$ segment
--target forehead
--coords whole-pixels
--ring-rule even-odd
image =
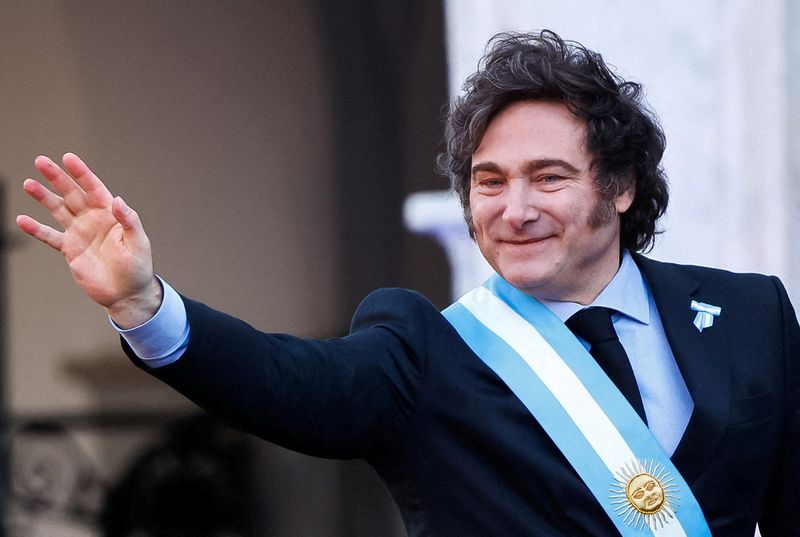
[[[590,158],[585,146],[586,134],[586,123],[574,115],[563,103],[552,101],[518,101],[501,110],[489,123],[477,148],[473,154],[473,164],[485,159],[495,161],[512,160],[516,158],[539,159],[558,158],[583,165]]]

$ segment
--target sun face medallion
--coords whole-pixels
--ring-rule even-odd
[[[646,461],[642,462],[637,460],[626,465],[617,472],[611,491],[611,500],[617,515],[623,517],[623,522],[636,528],[649,527],[654,531],[665,526],[674,519],[677,508],[677,486],[668,471],[660,464],[654,461]]]

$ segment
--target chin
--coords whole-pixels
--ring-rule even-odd
[[[544,283],[542,276],[523,271],[515,271],[511,270],[501,274],[506,281],[517,289],[532,295],[535,290],[542,287]]]
[[[493,268],[510,284],[521,291],[537,298],[558,299],[553,297],[560,295],[559,274],[560,263],[552,261],[545,263],[541,257],[518,262],[499,264]]]

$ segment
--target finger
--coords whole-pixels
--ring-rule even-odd
[[[63,233],[40,223],[34,219],[26,215],[18,215],[16,221],[17,225],[21,230],[60,252],[63,244]]]
[[[125,239],[133,248],[137,249],[146,248],[148,244],[148,240],[143,228],[139,215],[131,208],[127,204],[120,196],[116,196],[112,203],[112,211],[115,217],[122,227]]]
[[[64,203],[62,198],[51,192],[37,181],[29,178],[23,182],[23,190],[38,202],[61,224],[65,227],[74,219],[74,215]]]
[[[92,171],[85,163],[82,159],[73,153],[68,152],[64,154],[62,161],[67,170],[84,192],[90,205],[97,207],[107,207],[112,201],[113,197],[106,186]]]
[[[67,207],[75,214],[79,213],[87,204],[86,195],[73,179],[48,157],[44,156],[40,156],[35,159],[35,165],[38,171],[46,178],[53,188],[63,199]]]

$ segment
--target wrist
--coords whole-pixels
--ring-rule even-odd
[[[163,289],[159,279],[154,276],[151,281],[144,290],[131,296],[121,300],[113,305],[106,308],[108,315],[119,328],[126,329],[134,328],[143,324],[150,320],[157,312],[161,306],[163,299]]]

